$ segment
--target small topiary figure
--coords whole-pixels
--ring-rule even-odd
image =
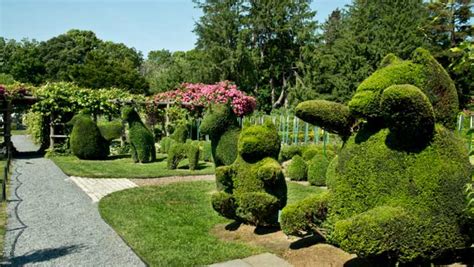
[[[202,121],[200,128],[201,133],[210,136],[211,142],[213,159],[216,167],[229,165],[233,163],[237,157],[237,143],[240,132],[240,128],[236,117],[230,105],[216,104],[209,108]]]
[[[288,171],[287,175],[291,180],[300,181],[305,181],[307,180],[307,176],[308,166],[306,162],[301,156],[297,155],[295,155],[288,166]]]
[[[108,157],[109,151],[109,142],[102,136],[100,131],[98,127],[94,122],[89,115],[85,114],[78,114],[72,118],[69,124],[74,126],[73,127],[70,137],[70,146],[72,153],[76,156],[81,159],[95,160],[104,159]]]
[[[122,111],[122,119],[128,122],[129,126],[129,139],[131,150],[132,158],[136,164],[136,162],[144,163],[154,161],[156,158],[156,151],[154,142],[154,138],[152,132],[145,126],[141,120],[139,115],[133,107],[124,107]]]
[[[360,84],[348,107],[327,101],[314,100],[301,103],[296,109],[296,115],[306,121],[320,126],[326,130],[341,135],[346,141],[338,155],[329,165],[326,175],[329,191],[327,196],[310,198],[301,203],[290,205],[282,211],[282,228],[288,234],[300,234],[308,231],[323,234],[327,240],[360,257],[387,259],[391,262],[409,263],[430,261],[456,249],[470,246],[474,238],[467,233],[472,222],[466,221],[464,187],[470,180],[471,170],[466,149],[461,140],[449,130],[455,123],[457,108],[457,94],[453,82],[438,62],[425,50],[417,48],[411,60],[403,61],[390,54],[381,64],[381,68]],[[360,119],[359,127],[353,127],[356,118]]]
[[[213,208],[223,216],[227,218],[236,220],[240,222],[261,226],[270,226],[278,224],[278,211],[286,205],[287,195],[287,186],[283,175],[281,166],[276,159],[279,153],[280,145],[280,140],[275,127],[271,124],[252,126],[244,129],[240,135],[238,143],[238,157],[232,165],[219,167],[216,170],[217,187],[219,191],[212,196],[212,202]]]

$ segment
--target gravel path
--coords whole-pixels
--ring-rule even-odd
[[[146,266],[111,228],[100,217],[96,203],[92,203],[88,196],[69,180],[67,176],[51,161],[42,157],[35,156],[31,153],[21,158],[14,160],[10,191],[11,195],[8,205],[8,219],[4,253],[5,258],[10,262],[4,263],[16,266],[29,265],[52,266]],[[13,136],[13,141],[18,151],[33,151],[37,149],[26,136]]]

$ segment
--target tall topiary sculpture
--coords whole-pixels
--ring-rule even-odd
[[[233,164],[229,166],[221,166],[216,169],[216,175],[217,187],[219,191],[212,196],[212,205],[215,210],[224,217],[236,220],[241,222],[259,226],[272,226],[278,224],[278,211],[286,205],[287,195],[287,188],[281,167],[277,160],[280,148],[280,140],[276,129],[272,123],[263,125],[253,126],[244,129],[240,135],[238,142],[238,154],[237,158]]]
[[[454,127],[457,108],[457,93],[452,81],[438,62],[424,49],[416,49],[411,60],[403,61],[392,55],[386,56],[378,70],[360,84],[348,107],[340,104],[317,100],[303,102],[296,107],[296,115],[306,121],[322,127],[328,131],[339,134],[346,140],[338,156],[330,163],[326,174],[329,191],[326,195],[310,198],[285,208],[282,213],[282,228],[288,234],[300,234],[306,232],[318,232],[343,249],[362,257],[387,259],[393,262],[422,262],[429,261],[456,249],[469,246],[473,237],[468,231],[470,224],[465,213],[464,186],[470,182],[471,169],[466,149],[461,140],[448,129]],[[353,128],[356,117],[361,122]]]
[[[73,117],[69,124],[74,126],[73,127],[70,137],[70,148],[72,153],[76,156],[81,159],[95,160],[104,159],[108,156],[109,152],[109,142],[102,136],[100,131],[98,127],[88,114],[78,114]]]
[[[133,107],[128,106],[123,108],[122,113],[122,119],[128,122],[129,128],[129,140],[131,148],[131,152],[134,162],[146,163],[147,162],[154,161],[156,158],[156,151],[154,143],[154,138],[152,132],[145,126],[141,120],[139,115]]]
[[[221,104],[211,105],[204,117],[200,127],[201,134],[202,133],[210,136],[211,142],[213,159],[216,167],[228,165],[232,164],[237,157],[237,143],[240,131],[240,128],[236,117],[230,105]]]

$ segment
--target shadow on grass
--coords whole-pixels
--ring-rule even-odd
[[[206,163],[201,162],[196,166],[195,171],[200,170],[206,169],[208,167]],[[188,165],[187,164],[185,165],[180,166],[176,169],[181,170],[190,170]]]
[[[11,266],[23,266],[27,264],[31,264],[43,262],[62,257],[70,254],[77,253],[85,247],[84,245],[73,245],[71,246],[64,246],[57,248],[53,248],[37,250],[20,256],[14,257],[9,259]]]

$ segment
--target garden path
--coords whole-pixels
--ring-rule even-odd
[[[25,153],[13,161],[13,170],[10,189],[11,194],[8,204],[8,218],[4,252],[5,264],[17,266],[30,265],[53,266],[146,266],[112,229],[102,220],[98,211],[97,204],[92,202],[53,162],[33,153],[38,148],[25,136],[13,136],[13,142],[18,150]]]

